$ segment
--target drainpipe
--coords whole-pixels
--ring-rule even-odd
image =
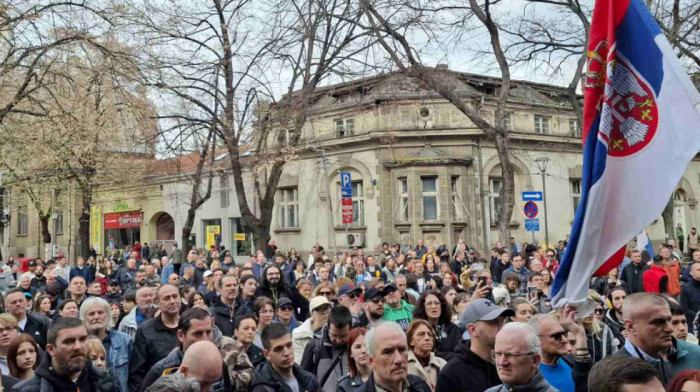
[[[487,234],[486,211],[486,207],[483,195],[485,187],[484,183],[484,179],[483,166],[481,138],[478,138],[477,141],[479,180],[479,196],[481,203],[481,215],[482,225],[483,245],[483,249],[487,249],[488,240],[487,239]]]

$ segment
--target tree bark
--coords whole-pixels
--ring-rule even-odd
[[[49,214],[39,214],[39,218],[41,226],[41,229],[42,239],[45,245],[46,244],[51,243],[52,239],[51,233],[50,232],[49,223],[51,215]]]
[[[78,222],[78,226],[79,242],[80,246],[77,253],[86,260],[87,260],[90,254],[90,250],[93,244],[90,243],[91,240],[90,235],[90,213],[92,205],[92,192],[84,190],[83,189],[81,199],[81,213]]]
[[[673,212],[673,194],[661,214],[664,221],[664,228],[666,236],[666,240],[671,239],[675,239],[674,231]]]

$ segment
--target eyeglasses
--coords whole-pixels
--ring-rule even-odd
[[[324,296],[329,296],[334,294],[330,291],[321,291],[317,294]]]
[[[548,336],[554,340],[560,340],[567,335],[567,332],[565,331],[561,331],[548,335]],[[542,336],[541,334],[540,336]]]
[[[600,308],[596,308],[595,311],[596,314],[602,315],[604,312],[604,310]]]
[[[315,311],[321,314],[325,314],[330,312],[331,308],[331,306],[322,306],[314,309],[314,311]]]
[[[291,311],[294,309],[290,306],[283,306],[279,308],[279,310],[284,311]]]
[[[510,353],[491,351],[491,357],[494,361],[495,360],[500,357],[502,357],[506,360],[512,360],[516,358],[532,355],[534,354],[534,352],[522,353]]]
[[[4,333],[13,331],[17,331],[18,328],[16,327],[8,327],[6,328],[0,328],[0,335],[4,334]]]

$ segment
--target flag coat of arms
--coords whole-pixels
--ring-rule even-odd
[[[588,281],[591,276],[603,274],[621,263],[626,244],[660,215],[690,161],[700,150],[700,95],[681,65],[673,50],[642,0],[597,0],[593,12],[587,62],[584,75],[583,170],[581,202],[576,213],[569,243],[552,287],[553,305],[558,308],[570,304],[576,306],[583,304],[588,296]]]

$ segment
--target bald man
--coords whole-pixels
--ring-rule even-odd
[[[663,297],[654,293],[634,293],[627,297],[623,303],[622,310],[627,338],[623,347],[614,355],[621,356],[629,356],[639,358],[654,365],[661,374],[661,379],[664,386],[673,378],[668,362],[660,356],[673,345],[672,336],[673,331],[672,322],[672,316],[669,305]]]
[[[219,380],[222,376],[222,368],[223,362],[222,357],[217,347],[211,341],[200,341],[191,345],[185,353],[179,371],[184,375],[186,379],[195,379],[199,382],[200,388],[200,392],[206,392],[210,390],[211,386]]]

